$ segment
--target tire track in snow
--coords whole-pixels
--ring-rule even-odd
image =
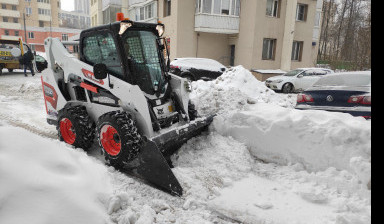
[[[20,120],[14,118],[8,115],[7,115],[0,113],[0,120],[3,120],[7,122],[13,126],[22,128],[28,131],[43,137],[45,137],[53,139],[57,139],[57,133],[52,131],[45,131],[40,129],[36,127],[25,123]]]

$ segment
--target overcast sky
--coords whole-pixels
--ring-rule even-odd
[[[74,10],[74,0],[62,0],[61,3],[61,9],[68,11],[70,11]]]

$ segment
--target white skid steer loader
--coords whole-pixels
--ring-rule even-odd
[[[48,64],[48,72],[43,73],[42,82],[48,123],[57,126],[59,138],[69,144],[86,150],[91,147],[96,136],[106,160],[113,166],[119,169],[136,175],[163,190],[175,195],[182,196],[182,187],[171,170],[169,157],[184,143],[189,139],[197,135],[212,122],[214,114],[203,118],[198,116],[193,104],[189,101],[190,83],[185,79],[168,73],[169,63],[169,57],[165,40],[161,36],[164,30],[164,25],[160,23],[156,24],[140,23],[124,19],[115,23],[91,28],[81,32],[79,46],[79,59],[69,53],[58,38],[47,38],[44,43]]]

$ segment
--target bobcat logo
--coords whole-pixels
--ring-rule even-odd
[[[157,113],[160,115],[164,114],[163,108],[161,109],[157,109]]]

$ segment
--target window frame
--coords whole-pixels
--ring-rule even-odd
[[[34,34],[34,32],[28,32],[28,38],[31,39],[35,39]]]
[[[292,45],[291,60],[291,61],[295,61],[299,62],[302,61],[302,56],[303,52],[304,42],[302,41],[293,41]]]
[[[280,18],[281,2],[281,0],[267,0],[266,9],[266,16],[270,17],[279,18]],[[272,13],[268,14],[268,2],[272,2],[272,7],[271,12]]]
[[[68,39],[69,37],[67,33],[62,33],[61,37],[62,36],[61,40],[62,38],[62,41],[68,41]],[[64,37],[65,37],[65,38],[64,39]]]
[[[172,5],[171,0],[165,0],[163,1],[164,5],[163,17],[171,16],[172,10],[171,11]]]
[[[126,63],[121,60],[122,58],[121,53],[118,47],[116,47],[116,53],[119,64],[124,66],[120,66],[121,70],[121,74],[117,74],[117,72],[112,70],[108,69],[108,73],[117,78],[127,81],[127,78],[125,64]],[[85,35],[81,37],[81,40],[82,46],[86,46],[84,41],[88,38],[96,36],[101,34],[100,30],[96,32],[92,31],[84,34]],[[81,61],[93,66],[95,63],[88,60],[86,55],[84,52],[85,47],[78,50],[80,50],[80,57]],[[112,39],[115,46],[118,46],[119,43],[116,39],[115,35],[109,30],[105,30],[103,33],[107,33]]]
[[[263,38],[262,56],[262,60],[275,60],[276,52],[277,39],[275,38]],[[264,45],[267,40],[268,42],[267,52],[264,52],[265,48]],[[271,46],[272,44],[272,48],[271,50]]]
[[[306,4],[298,3],[296,9],[296,21],[298,21],[305,22],[307,19],[308,9],[308,5]],[[304,18],[299,18],[300,12],[300,8],[303,7],[303,13],[302,17]]]
[[[224,0],[196,0],[195,8],[196,6],[195,13],[198,14],[206,14],[211,15],[226,16],[239,17],[240,15],[240,4],[241,6],[240,0],[227,0],[229,5],[228,14],[223,13],[223,4],[222,4]],[[210,4],[207,5],[210,7],[209,13],[208,11],[204,11],[204,6],[206,1],[210,1]],[[219,8],[216,8],[217,4],[218,3],[220,4]],[[216,13],[218,9],[219,13]]]

